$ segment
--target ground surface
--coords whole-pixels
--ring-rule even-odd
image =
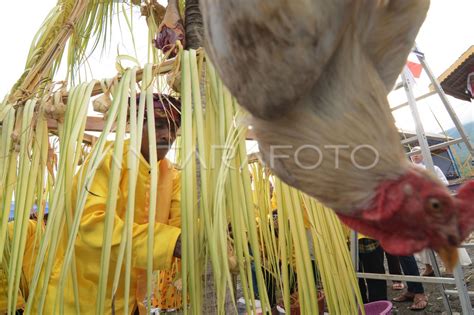
[[[425,293],[428,295],[428,307],[423,311],[414,312],[408,309],[411,304],[410,302],[400,303],[393,303],[394,305],[393,314],[399,314],[403,315],[414,314],[447,314],[441,297],[440,286],[432,284],[424,284]],[[469,291],[474,291],[474,265],[463,267],[464,276],[467,287]],[[460,314],[462,313],[458,296],[449,296],[449,302],[453,312]],[[401,291],[395,291],[391,290],[391,284],[389,281],[388,296],[390,299],[398,295]],[[467,249],[472,261],[474,261],[474,249]],[[452,277],[452,274],[442,272],[443,277]],[[446,285],[446,289],[455,289],[455,285]],[[424,266],[419,263],[420,272],[423,270]],[[471,305],[474,305],[474,297],[471,297]],[[474,242],[474,237],[469,241],[470,242]]]
[[[406,315],[434,314],[435,315],[447,314],[441,295],[441,290],[440,285],[432,284],[424,284],[425,293],[428,295],[428,305],[426,309],[422,311],[411,311],[409,308],[411,302],[398,303],[392,302],[394,307],[392,311],[393,314]],[[469,266],[464,266],[463,269],[465,282],[469,291],[474,291],[474,265]],[[448,297],[453,314],[462,314],[459,297],[455,296]],[[400,294],[403,291],[395,291],[391,289],[391,282],[387,281],[388,289],[388,296],[389,300]],[[445,271],[441,264],[442,277],[453,277],[453,275]],[[474,262],[474,249],[467,249],[467,250],[472,261]],[[237,287],[237,296],[243,296],[238,282]],[[245,308],[240,307],[238,314],[245,314]],[[455,289],[455,285],[446,285],[445,289]],[[469,240],[466,241],[469,243],[474,243],[474,233]],[[423,270],[425,265],[419,264],[420,274]],[[474,305],[474,297],[471,297],[471,305]],[[386,269],[388,272],[388,268],[386,265]]]

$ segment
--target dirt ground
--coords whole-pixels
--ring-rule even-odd
[[[407,308],[412,304],[410,302],[400,303],[393,302],[394,307],[393,314],[407,315],[410,314],[447,314],[446,310],[444,306],[440,291],[441,291],[440,285],[430,284],[424,284],[425,293],[428,295],[428,307],[423,311],[412,311]],[[467,287],[469,291],[474,291],[474,265],[463,267],[464,276]],[[460,314],[462,313],[458,296],[449,296],[448,298],[452,310],[454,314],[456,313]],[[388,296],[390,300],[402,291],[395,291],[391,290],[391,282],[388,282]],[[474,262],[474,249],[467,249],[470,257]],[[442,271],[443,277],[453,277],[453,275]],[[455,289],[455,285],[445,285],[446,289]],[[424,266],[419,263],[420,272],[423,270]],[[471,305],[474,305],[474,297],[471,297]],[[473,239],[469,242],[474,242],[474,237]]]
[[[393,302],[393,307],[392,314],[409,315],[432,314],[436,315],[447,314],[441,295],[441,286],[436,284],[423,284],[426,293],[428,297],[428,305],[426,309],[422,311],[411,311],[409,308],[412,302],[407,302],[401,303]],[[468,291],[474,291],[474,264],[472,265],[462,267],[465,281]],[[459,297],[454,295],[448,297],[448,298],[453,314],[462,314]],[[395,291],[391,289],[391,281],[387,281],[388,289],[388,299],[390,300],[404,291]],[[453,275],[444,271],[444,268],[439,260],[442,274],[443,277],[453,277]],[[472,261],[474,262],[474,248],[470,249],[466,249]],[[237,281],[237,297],[242,296],[241,288]],[[445,285],[445,289],[455,289],[455,285]],[[424,270],[424,265],[419,263],[419,267],[420,273]],[[239,310],[238,314],[245,314],[245,307]],[[467,240],[468,243],[474,243],[474,233],[469,241]],[[471,305],[474,305],[474,297],[471,297]],[[388,268],[386,265],[386,269],[388,272]]]

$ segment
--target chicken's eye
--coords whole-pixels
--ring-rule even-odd
[[[429,208],[433,214],[442,214],[443,210],[443,206],[440,200],[436,198],[431,198],[429,199],[428,200],[428,204],[427,204]]]

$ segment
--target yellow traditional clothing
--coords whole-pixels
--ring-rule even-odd
[[[158,282],[155,287],[154,294],[155,299],[154,302],[154,306],[160,309],[178,309],[182,308],[182,288],[176,283],[181,283],[181,260],[175,258],[171,268],[167,270],[160,270],[158,277]],[[159,222],[181,228],[181,216],[168,216],[163,215],[159,218]],[[178,185],[173,186],[173,194],[179,194],[180,186]]]
[[[36,239],[36,234],[37,222],[33,220],[29,220],[27,229],[25,250],[24,252],[22,266],[22,275],[27,285],[29,285],[33,275],[36,258],[39,246],[39,240]],[[8,281],[6,273],[0,264],[0,314],[6,313],[8,306]],[[24,307],[24,298],[27,297],[28,291],[28,287],[22,287],[20,292],[18,294],[16,308],[19,309]],[[14,223],[10,222],[8,226],[9,235],[12,239]]]
[[[111,168],[113,161],[113,146],[109,145],[104,158],[96,173],[91,185],[86,189],[89,193],[81,220],[77,239],[75,245],[75,251],[79,300],[80,314],[95,314],[95,310],[100,272],[100,266],[106,205]],[[147,261],[148,215],[149,210],[150,176],[150,165],[140,154],[134,213],[132,252],[132,267],[129,300],[129,310],[131,314],[144,301],[143,284]],[[112,237],[110,266],[108,277],[104,314],[112,314],[112,287],[117,258],[125,218],[128,197],[129,193],[128,182],[129,171],[127,165],[130,143],[126,141],[123,154],[122,168]],[[163,217],[170,218],[169,223],[180,218],[180,181],[176,170],[170,166],[169,160],[159,162],[160,175],[158,187],[157,208],[157,218]],[[156,221],[154,234],[153,269],[169,269],[173,261],[173,253],[176,241],[181,233],[179,228],[161,223]],[[58,255],[49,284],[46,304],[43,314],[51,314],[58,310],[55,299],[58,288],[58,281],[63,261],[62,255]],[[75,314],[75,301],[72,285],[69,280],[64,291],[64,314]],[[114,301],[115,314],[124,314],[124,272],[121,277]],[[75,205],[77,196],[83,184],[83,178],[79,175],[86,172],[89,160],[81,168],[85,171],[79,171],[74,180],[71,204]],[[164,176],[169,180],[161,180]]]
[[[183,304],[182,297],[181,263],[177,258],[176,262],[170,270],[164,270],[160,271],[158,278],[158,282],[154,292],[155,296],[154,306],[162,310],[166,310],[181,309]]]

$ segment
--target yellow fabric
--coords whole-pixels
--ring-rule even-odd
[[[182,296],[181,265],[181,261],[177,258],[173,266],[170,270],[163,270],[159,272],[158,278],[158,282],[154,293],[155,297],[154,306],[163,310],[180,309],[182,308]]]
[[[36,239],[35,234],[37,226],[37,222],[33,220],[29,220],[27,229],[25,250],[24,252],[22,266],[22,273],[27,286],[31,281],[34,270],[35,261],[39,246],[39,240]],[[7,276],[0,264],[0,314],[6,313],[8,306],[8,283]],[[18,295],[17,302],[17,309],[24,307],[24,296],[28,297],[28,288],[24,287]],[[14,222],[8,222],[8,229],[10,238],[13,238],[13,232]]]
[[[171,209],[171,197],[180,194],[181,187],[180,182],[180,173],[176,171],[172,167],[168,160],[163,160],[159,166],[159,177],[157,191],[157,195],[161,197],[157,202],[157,210],[156,217],[158,222],[181,228],[181,213],[178,205],[178,209]],[[157,279],[159,283],[156,283],[154,287],[154,296],[153,305],[162,309],[181,308],[182,303],[181,298],[181,291],[177,290],[173,283],[176,277],[177,272],[180,272],[181,268],[180,260],[174,258],[171,268],[157,273]],[[146,277],[143,270],[143,274],[139,276],[142,281],[138,284],[137,293],[139,297],[138,291],[144,298],[146,295]],[[139,303],[140,314],[146,314],[146,305]]]
[[[109,178],[113,161],[113,146],[109,145],[108,149],[91,185],[86,189],[89,193],[81,220],[75,247],[80,310],[81,314],[95,314],[95,303],[97,296],[99,278],[106,203],[109,184]],[[140,275],[146,270],[147,256],[148,221],[150,178],[150,167],[146,160],[140,155],[136,192],[134,216],[132,250],[132,266],[129,302],[129,309],[131,314],[137,306],[137,289]],[[127,165],[129,150],[129,142],[127,141],[124,148],[119,190],[114,222],[111,253],[111,264],[109,270],[104,314],[112,314],[112,285],[119,247],[121,242],[121,236],[124,224],[128,195],[128,179],[129,173]],[[154,229],[153,269],[170,269],[172,262],[175,243],[180,234],[180,229],[157,222]],[[55,300],[58,288],[58,280],[63,260],[63,256],[58,254],[49,285],[44,314],[54,314]],[[172,184],[176,187],[169,201],[170,217],[175,218],[180,216],[180,198],[179,179],[177,174]],[[64,294],[64,314],[75,314],[75,301],[71,281],[68,281]],[[123,314],[124,310],[124,273],[122,273],[114,303],[116,314]],[[80,169],[74,180],[71,204],[75,205],[77,195],[80,190],[85,175]],[[89,160],[80,168],[86,171]],[[158,200],[166,197],[158,196]],[[171,169],[172,174],[177,170]]]
[[[181,259],[174,259],[171,269],[159,271],[158,282],[155,288],[154,293],[155,301],[154,306],[163,309],[178,309],[182,307],[182,301],[181,288],[177,288],[175,285],[176,281],[179,281],[178,276],[181,271]],[[162,183],[169,183],[157,188],[160,191],[173,194],[173,195],[179,193],[180,185],[170,185],[173,181],[172,174],[164,172],[160,172],[160,179]],[[179,210],[177,215],[171,215],[174,213],[166,212],[163,208],[160,212],[159,208],[158,211],[161,215],[159,217],[160,222],[177,227],[181,227],[181,218]]]
[[[157,195],[159,198],[157,201],[156,222],[181,228],[181,212],[178,203],[177,208],[172,210],[172,197],[180,194],[181,187],[180,174],[174,169],[169,161],[165,159],[159,163],[159,174],[157,190]],[[167,295],[162,293],[168,291],[168,287],[172,287],[172,282],[160,284],[159,288],[156,283],[153,290],[155,298],[152,302],[155,307],[164,308],[164,303],[175,306],[168,308],[177,308],[181,306],[180,296],[176,293],[168,295],[166,300],[161,300],[161,303],[156,303],[156,295],[164,297]],[[142,270],[138,276],[137,287],[137,300],[140,314],[146,314],[146,306],[144,302],[146,297],[146,271]],[[159,272],[159,274],[168,277],[177,267],[179,259],[173,259],[172,269]]]

